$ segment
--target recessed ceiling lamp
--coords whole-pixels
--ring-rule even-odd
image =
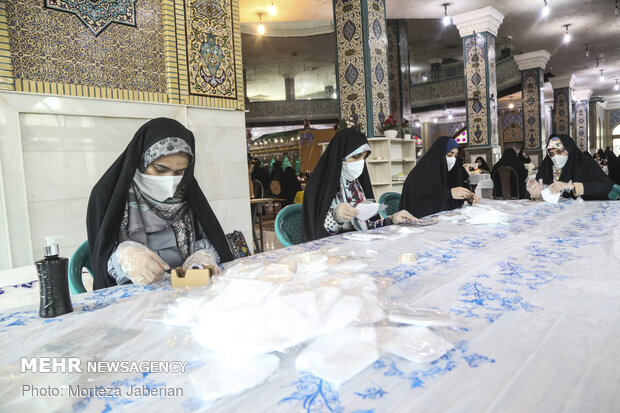
[[[568,28],[571,25],[569,24],[564,25],[564,26],[566,30],[563,40],[564,43],[569,43],[571,39],[571,37],[569,33]]]
[[[602,68],[600,71],[600,75],[599,80],[600,82],[604,82],[605,80],[603,73],[604,70]]]
[[[542,15],[543,17],[547,17],[549,15],[550,11],[550,9],[547,3],[547,0],[544,0],[544,6],[542,11]]]
[[[262,13],[260,13],[258,14],[260,23],[259,24],[257,28],[257,31],[259,35],[264,35],[265,33],[265,27],[262,23]]]
[[[616,91],[620,90],[620,84],[618,83],[618,79],[615,79],[615,83],[616,81],[614,88],[615,92]]]
[[[270,16],[273,16],[277,13],[277,9],[273,1],[269,7],[268,5],[268,12]]]
[[[445,6],[444,7],[444,16],[442,21],[444,26],[447,26],[452,24],[452,19],[447,13],[447,7],[449,4],[450,3],[445,3],[441,5]]]

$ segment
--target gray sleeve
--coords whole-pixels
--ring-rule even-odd
[[[221,263],[220,262],[220,258],[219,255],[216,250],[206,237],[202,239],[197,241],[196,240],[192,253],[197,251],[200,250],[205,250],[209,252],[209,254],[213,256],[217,264]]]
[[[107,265],[108,274],[115,279],[118,285],[124,284],[131,283],[131,281],[126,275],[121,268],[119,263],[116,251],[110,256]]]

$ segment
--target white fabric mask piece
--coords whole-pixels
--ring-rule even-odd
[[[347,181],[352,181],[358,178],[362,174],[365,162],[362,158],[362,160],[350,162],[343,161],[342,170],[342,175]]]
[[[558,169],[562,169],[565,165],[566,164],[568,159],[568,155],[555,155],[552,159],[553,162],[555,167]]]
[[[456,162],[456,157],[446,157],[447,166],[449,171],[453,168]]]
[[[157,176],[144,174],[137,170],[134,176],[134,181],[138,187],[143,193],[156,200],[162,202],[169,198],[173,197],[179,184],[184,176]]]

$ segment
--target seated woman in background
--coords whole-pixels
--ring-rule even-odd
[[[463,168],[456,156],[458,152],[458,144],[454,139],[445,136],[438,139],[416,165],[405,180],[400,204],[400,208],[408,211],[415,217],[419,218],[439,212],[455,209],[461,207],[466,199],[474,204],[479,202],[476,195],[464,187]]]
[[[531,160],[525,148],[522,148],[519,152],[518,156],[518,160],[525,164],[531,163]]]
[[[502,193],[501,181],[498,174],[496,178],[496,172],[500,166],[507,166],[513,169],[517,173],[516,182],[513,174],[511,175],[510,184],[510,190],[513,197],[516,196],[517,188],[519,188],[519,199],[529,199],[529,194],[526,190],[527,171],[523,163],[518,160],[516,152],[513,148],[506,148],[502,156],[494,166],[491,174],[493,181],[493,194],[496,196],[501,197]]]
[[[485,173],[490,173],[490,169],[488,165],[483,157],[480,156],[476,158],[475,163],[479,171]]]
[[[347,128],[337,132],[330,142],[311,175],[305,189],[302,208],[302,238],[304,242],[310,241],[343,232],[373,228],[416,220],[407,211],[400,211],[383,219],[376,216],[366,221],[362,222],[354,218],[358,213],[355,206],[363,201],[374,197],[368,172],[364,160],[371,152],[366,136],[355,128]]]
[[[549,189],[553,194],[562,192],[564,197],[574,198],[581,195],[584,200],[606,200],[612,188],[613,183],[597,164],[595,160],[581,152],[577,147],[573,139],[566,135],[552,135],[547,146],[547,155],[540,166],[535,180],[531,178],[527,184],[527,189],[533,199],[540,198],[543,184],[550,185]]]
[[[295,170],[291,166],[287,167],[282,176],[282,195],[286,200],[286,204],[293,204],[297,192],[301,191],[302,187],[300,182],[297,177]]]
[[[219,272],[218,263],[229,261],[233,258],[223,231],[218,221],[194,176],[195,154],[194,134],[177,121],[165,118],[158,118],[145,123],[136,133],[126,149],[108,170],[94,187],[90,196],[87,213],[87,231],[94,281],[93,288],[98,289],[129,282],[145,285],[160,279],[165,270],[182,265],[186,269],[193,265],[213,266],[215,273]]]

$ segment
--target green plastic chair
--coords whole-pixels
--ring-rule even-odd
[[[292,204],[285,207],[277,214],[274,225],[277,238],[281,242],[283,246],[287,247],[299,244],[302,242],[301,237],[302,204]]]
[[[616,184],[614,184],[612,188],[612,189],[608,195],[608,198],[611,200],[617,200],[620,195],[620,185]]]
[[[397,212],[398,212],[401,198],[401,194],[394,192],[386,192],[381,195],[378,202],[381,204],[384,204],[388,207],[380,213],[381,217],[384,218]]]
[[[86,268],[92,277],[90,255],[88,241],[84,241],[75,251],[69,261],[68,270],[68,278],[70,290],[74,294],[80,294],[86,292],[82,279],[82,269]]]

